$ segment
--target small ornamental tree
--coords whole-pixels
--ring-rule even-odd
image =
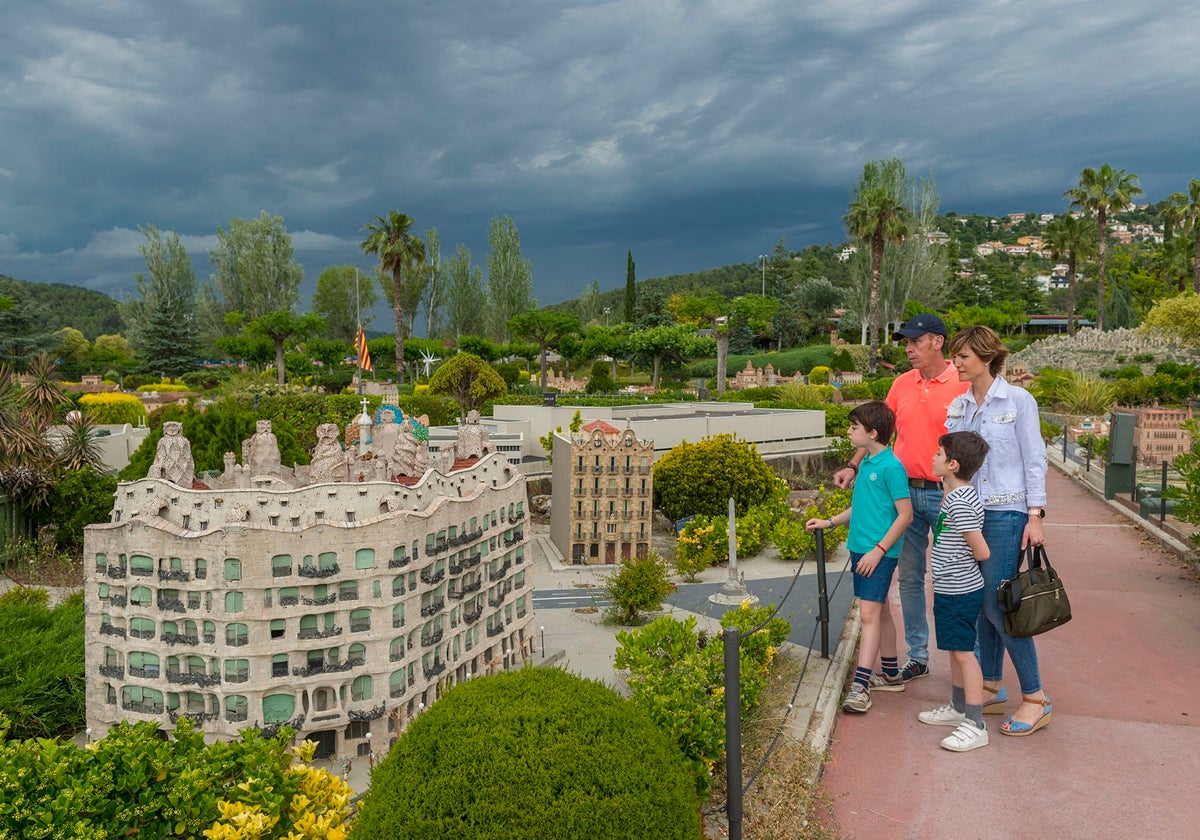
[[[350,840],[418,838],[534,840],[701,839],[702,833],[694,779],[672,738],[655,724],[643,710],[599,682],[586,680],[554,668],[529,668],[459,683],[433,706],[415,719],[375,770]]]
[[[640,623],[641,613],[657,611],[672,588],[667,569],[661,558],[653,551],[644,556],[623,561],[618,569],[606,578],[607,593],[614,604],[613,611],[615,619],[623,625],[634,625]]]
[[[507,385],[497,372],[484,360],[469,353],[460,352],[441,365],[429,381],[429,393],[451,397],[459,405],[461,422],[471,410],[482,410],[486,403],[507,393]]]
[[[734,498],[736,513],[740,515],[769,496],[778,480],[752,444],[731,435],[719,435],[694,444],[684,442],[667,453],[654,467],[654,504],[673,521],[689,515],[706,514],[714,517],[727,515],[728,499]]]

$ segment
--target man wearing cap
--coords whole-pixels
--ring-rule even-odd
[[[903,682],[872,681],[872,690],[903,690],[904,683],[927,674],[929,632],[926,614],[925,577],[930,530],[936,525],[942,499],[942,483],[931,471],[940,436],[946,432],[947,411],[952,401],[969,389],[969,383],[960,381],[955,366],[942,355],[947,333],[946,325],[936,314],[920,314],[910,319],[892,338],[904,342],[906,355],[913,369],[894,379],[885,402],[896,414],[895,454],[907,470],[914,519],[905,533],[898,566],[899,586],[908,657],[901,670]],[[845,487],[851,484],[866,453],[860,449],[851,458],[848,465],[834,474],[835,486]]]

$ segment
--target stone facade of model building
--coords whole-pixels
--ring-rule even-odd
[[[85,529],[87,723],[96,738],[120,721],[154,720],[164,732],[185,715],[211,738],[230,739],[249,726],[270,733],[285,724],[318,743],[320,756],[350,758],[387,745],[411,718],[457,681],[523,664],[534,651],[532,592],[526,568],[525,479],[492,447],[475,414],[461,427],[455,449],[433,465],[407,418],[398,425],[385,413],[372,419],[364,413],[353,425],[347,450],[336,425],[321,426],[310,466],[284,468],[268,420],[244,443],[241,462],[230,452],[222,476],[196,482],[188,443],[177,424],[167,424],[148,478],[119,484],[110,522]]]

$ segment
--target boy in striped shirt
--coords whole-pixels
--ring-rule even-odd
[[[941,741],[941,747],[952,751],[964,752],[988,745],[988,733],[983,720],[983,680],[980,665],[974,653],[977,621],[982,608],[984,581],[978,564],[991,556],[982,535],[984,512],[978,496],[970,481],[984,461],[989,445],[975,432],[955,432],[941,436],[933,462],[933,473],[943,480],[944,494],[937,523],[933,530],[934,537],[931,555],[937,647],[950,653],[953,695],[949,704],[919,714],[919,719],[925,724],[956,726],[955,731]]]

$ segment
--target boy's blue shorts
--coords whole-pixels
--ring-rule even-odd
[[[850,550],[849,554],[854,572],[853,579],[854,595],[861,600],[881,603],[885,603],[898,562],[898,558],[884,556],[868,578],[857,573],[857,566],[863,555]]]
[[[977,622],[983,607],[983,599],[984,587],[973,592],[960,594],[950,594],[934,593],[934,613],[937,650],[949,651],[971,651],[975,649],[977,634]]]

